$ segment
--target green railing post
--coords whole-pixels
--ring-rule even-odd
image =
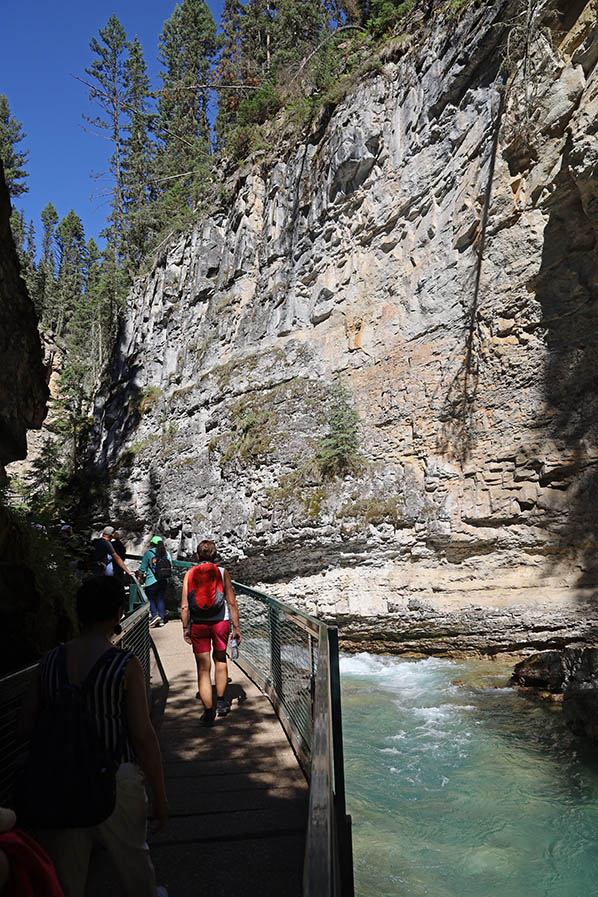
[[[278,612],[275,607],[269,606],[268,609],[270,652],[271,676],[272,686],[276,694],[282,699],[283,695],[282,685],[283,681],[282,674],[281,649],[280,628],[280,620]]]
[[[132,613],[135,605],[135,600],[137,591],[137,587],[136,581],[132,581],[129,585],[129,613]]]

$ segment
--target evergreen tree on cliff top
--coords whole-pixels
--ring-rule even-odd
[[[276,0],[248,0],[242,25],[244,57],[253,68],[256,75],[260,80],[281,70],[286,64],[298,62],[315,47],[321,35],[327,16],[325,8],[320,0]]]
[[[43,325],[51,330],[51,325],[56,285],[56,228],[59,218],[58,214],[52,203],[48,203],[41,213],[42,230],[41,239],[41,256],[37,267],[35,292],[36,302],[39,306]]]
[[[215,24],[207,4],[202,0],[183,0],[166,22],[159,40],[163,87],[158,109],[157,130],[161,143],[159,158],[159,172],[163,195],[163,211],[166,218],[182,206],[193,208],[196,204],[201,184],[212,152],[210,128],[208,117],[209,90],[203,86],[210,83],[213,77],[212,67],[219,45]]]
[[[122,148],[122,182],[125,228],[123,254],[126,261],[136,269],[154,233],[153,217],[149,211],[149,204],[154,194],[152,187],[155,182],[154,163],[155,147],[151,135],[153,115],[150,109],[150,84],[141,45],[136,37],[129,47],[129,55],[124,64],[127,119],[123,129],[124,137]]]
[[[27,162],[29,154],[28,150],[21,150],[16,146],[26,137],[21,124],[12,115],[6,95],[0,94],[0,158],[3,164],[8,191],[12,199],[29,191],[24,179],[29,176],[24,167]]]
[[[112,154],[109,161],[109,171],[113,182],[110,189],[111,199],[111,210],[105,235],[116,257],[120,256],[125,226],[124,221],[125,216],[122,161],[123,121],[126,99],[126,73],[125,64],[127,45],[126,34],[117,17],[112,15],[104,28],[99,30],[99,39],[93,38],[90,43],[90,48],[95,55],[90,67],[85,70],[91,81],[89,100],[100,108],[100,114],[94,118],[83,116],[103,136],[107,137],[112,145]]]
[[[63,336],[75,311],[80,303],[84,281],[84,271],[86,251],[83,225],[81,220],[71,208],[66,217],[59,222],[56,231],[56,240],[59,252],[59,263],[54,305],[51,314],[50,324],[52,329],[57,337]]]
[[[38,316],[40,313],[40,306],[36,292],[35,232],[33,222],[26,223],[23,211],[14,209],[11,214],[10,225],[20,263],[21,275],[26,284],[28,293],[34,302]]]
[[[243,56],[242,41],[242,30],[243,8],[240,0],[225,0],[221,20],[222,36],[221,52],[217,68],[218,83],[223,86],[218,93],[218,109],[215,124],[215,130],[218,147],[224,143],[227,135],[236,124],[239,106],[242,98],[242,92],[235,87],[227,87],[227,85],[239,85],[248,82],[248,74],[246,61]]]

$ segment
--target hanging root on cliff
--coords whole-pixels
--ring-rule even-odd
[[[479,325],[479,311],[481,275],[497,153],[501,126],[505,102],[505,90],[500,92],[498,108],[492,133],[492,143],[487,184],[485,193],[479,237],[476,243],[477,254],[472,299],[466,322],[466,335],[463,359],[462,363],[449,386],[440,415],[442,426],[438,447],[443,454],[450,454],[464,462],[469,455],[473,438],[473,419],[479,382],[481,337]]]

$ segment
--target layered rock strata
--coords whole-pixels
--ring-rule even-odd
[[[277,151],[257,153],[222,184],[221,203],[188,233],[165,242],[152,269],[133,288],[111,383],[100,394],[95,413],[96,465],[110,480],[106,511],[140,544],[155,530],[164,534],[172,551],[188,557],[198,538],[212,535],[235,576],[326,617],[339,619],[349,644],[413,651],[499,650],[592,640],[596,631],[598,504],[597,272],[598,144],[598,52],[596,3],[549,4],[553,13],[532,35],[533,68],[510,59],[510,74],[500,68],[518,5],[499,0],[469,4],[460,18],[429,14],[409,37],[391,43],[371,70],[334,108],[326,106],[301,143],[279,141]],[[339,380],[359,416],[359,444],[343,476],[327,479],[317,458],[339,410]]]

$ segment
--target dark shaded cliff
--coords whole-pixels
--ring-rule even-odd
[[[20,274],[18,259],[10,228],[10,200],[4,176],[4,171],[0,161],[0,355],[2,362],[0,369],[0,480],[5,480],[4,466],[11,461],[24,458],[27,452],[26,430],[40,427],[47,413],[48,389],[36,314],[32,303]]]

